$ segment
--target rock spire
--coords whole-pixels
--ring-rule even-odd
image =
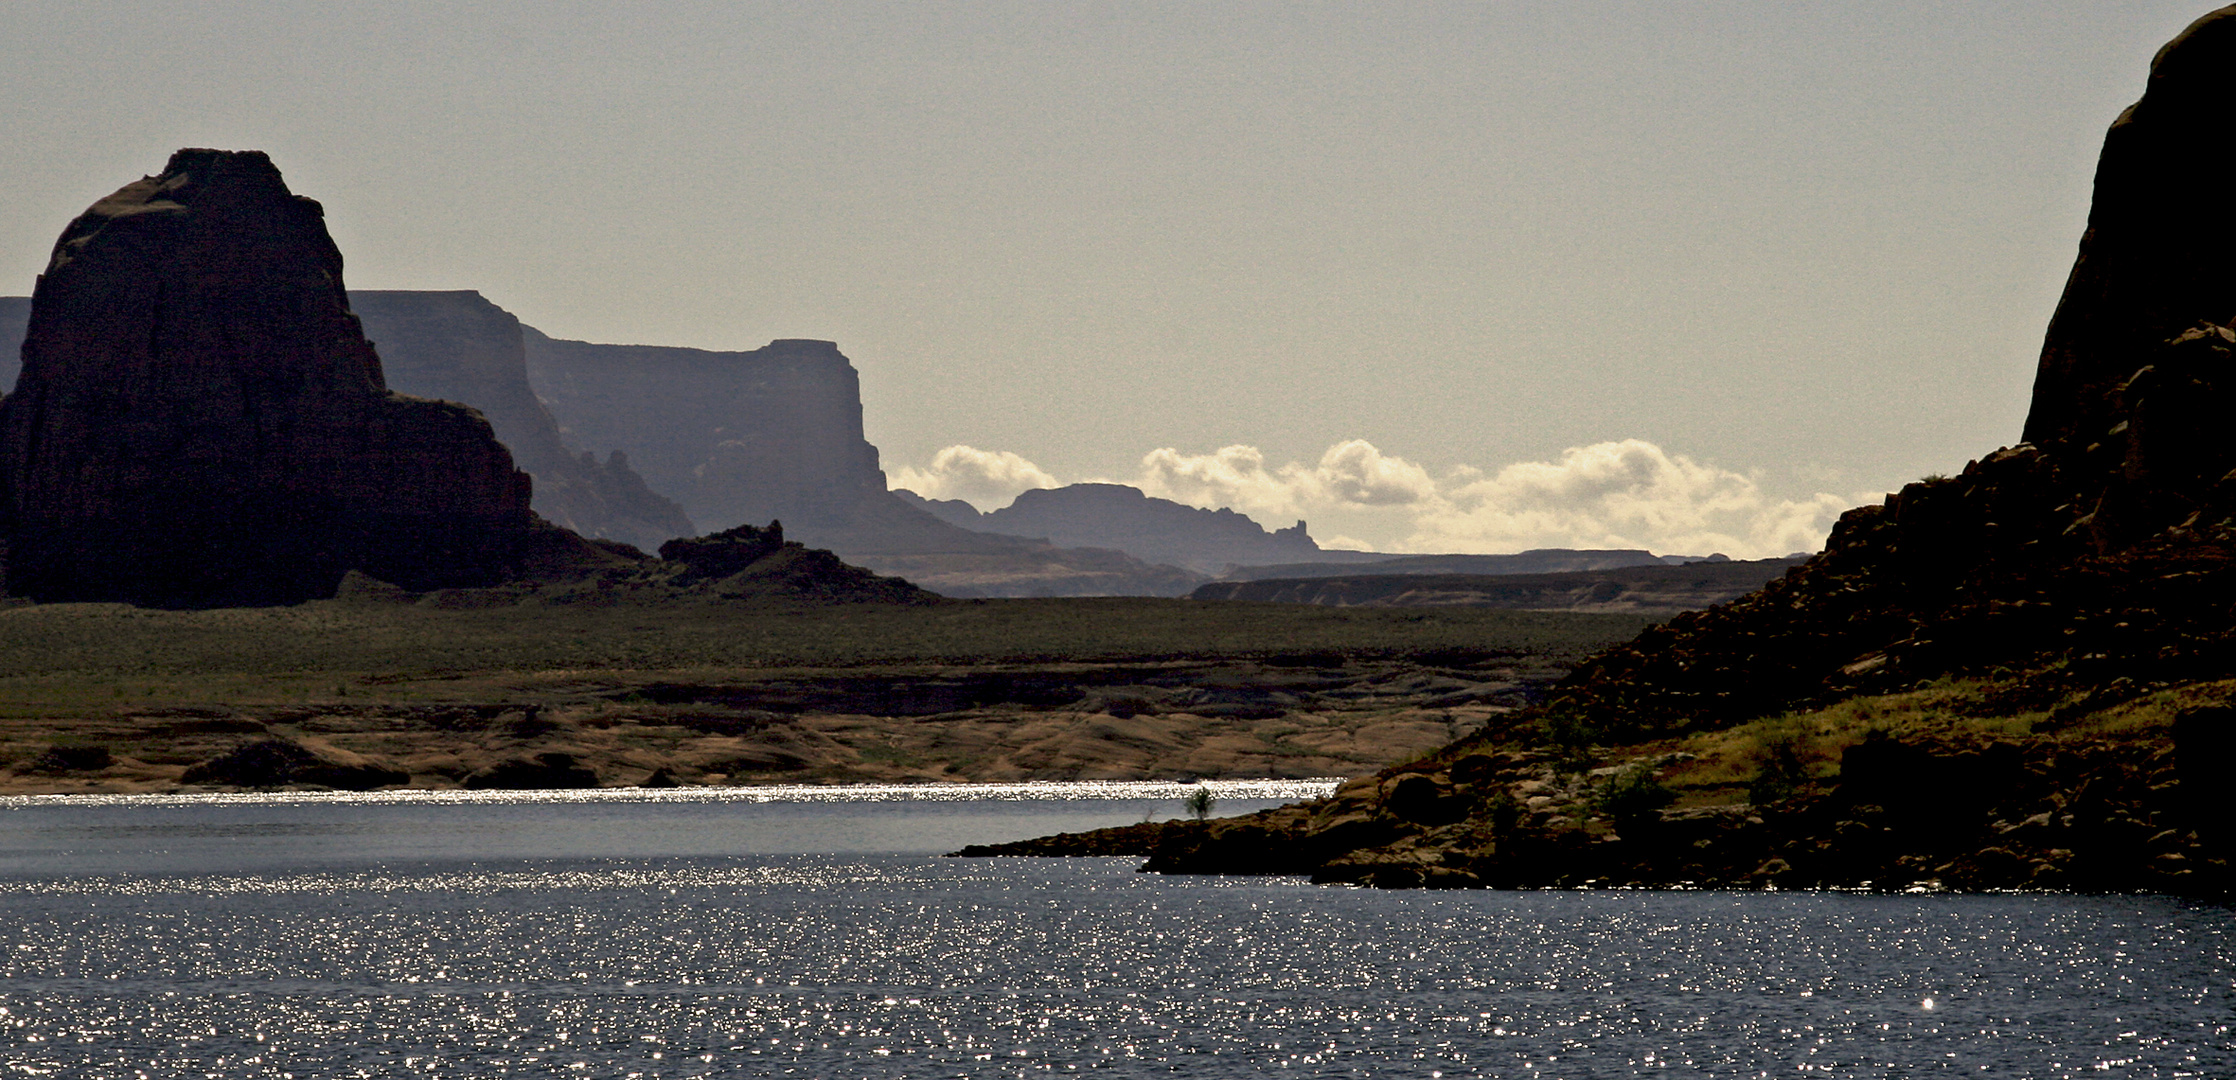
[[[65,229],[34,292],[16,390],[0,403],[0,518],[9,539],[7,589],[40,600],[104,600],[194,606],[291,602],[330,594],[348,569],[415,589],[490,583],[583,545],[530,514],[530,485],[479,414],[464,407],[392,394],[344,293],[341,255],[326,231],[320,203],[292,194],[265,153],[185,148],[158,175],[135,181],[96,203]]]

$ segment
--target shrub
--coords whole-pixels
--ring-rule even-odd
[[[1510,791],[1502,790],[1488,801],[1488,817],[1494,838],[1504,838],[1514,833],[1520,822],[1524,808]]]
[[[1595,760],[1594,746],[1603,734],[1586,721],[1573,709],[1555,708],[1541,724],[1542,735],[1555,754],[1554,766],[1557,772],[1567,774],[1579,773],[1588,770]]]
[[[1790,797],[1809,780],[1807,768],[1803,761],[1803,745],[1801,735],[1791,727],[1768,728],[1757,736],[1757,745],[1753,755],[1758,765],[1757,775],[1749,784],[1749,802],[1758,806],[1772,804]]]
[[[1659,811],[1676,800],[1675,793],[1659,782],[1654,767],[1640,763],[1625,768],[1613,775],[1598,796],[1598,807],[1614,821],[1617,832],[1628,837],[1643,832],[1658,820]]]
[[[1205,820],[1211,812],[1216,801],[1207,786],[1199,785],[1184,798],[1183,805],[1186,812],[1198,821]]]

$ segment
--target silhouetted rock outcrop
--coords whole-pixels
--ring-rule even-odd
[[[408,782],[408,773],[353,756],[316,751],[301,744],[282,739],[266,739],[245,744],[221,756],[188,768],[181,776],[182,783],[251,787],[274,787],[295,784],[306,784],[349,790],[365,790]]]
[[[462,785],[469,789],[500,790],[544,790],[590,788],[599,786],[599,778],[594,769],[581,764],[573,754],[553,751],[499,762],[465,776]]]
[[[726,598],[786,598],[849,602],[924,603],[937,599],[903,579],[882,576],[844,562],[831,552],[785,540],[781,523],[773,521],[763,529],[747,525],[702,537],[672,540],[660,547],[660,559],[685,568],[671,579],[676,586],[700,586]]]
[[[2111,405],[2119,387],[2170,340],[2203,322],[2224,325],[2236,320],[2236,249],[2209,239],[2209,224],[2225,217],[2229,177],[2236,168],[2236,150],[2224,136],[2236,96],[2236,6],[2201,17],[2155,57],[2143,98],[2117,118],[2106,137],[2095,177],[2094,199],[2079,255],[2047,333],[2023,439],[2037,445],[2093,441],[2123,418]]]
[[[533,508],[548,520],[588,537],[620,541],[650,552],[669,539],[698,532],[678,504],[652,490],[616,448],[601,462],[594,453],[566,445],[554,420],[529,385],[521,321],[475,292],[385,291],[354,290],[348,300],[380,354],[388,385],[399,393],[463,403],[481,411],[520,467],[534,478]]]
[[[195,605],[286,602],[329,595],[352,567],[410,588],[479,584],[592,555],[579,540],[536,519],[529,510],[530,485],[479,415],[463,407],[392,394],[345,298],[341,255],[327,234],[320,204],[291,194],[264,153],[182,149],[164,170],[99,201],[65,230],[34,292],[16,390],[0,403],[0,493],[9,540],[8,591],[42,600],[103,600]]]

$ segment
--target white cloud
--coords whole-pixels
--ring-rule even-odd
[[[1368,441],[1353,439],[1331,446],[1314,467],[1291,463],[1269,470],[1263,452],[1254,447],[1234,444],[1205,455],[1187,455],[1169,447],[1144,455],[1137,484],[1148,494],[1200,506],[1223,506],[1275,516],[1293,516],[1328,507],[1365,508],[1412,507],[1435,499],[1438,486],[1425,469],[1403,459],[1383,454]]]
[[[1778,499],[1763,491],[1752,477],[1667,453],[1653,443],[1632,439],[1567,449],[1557,461],[1518,463],[1453,485],[1437,506],[1418,515],[1404,546],[1416,551],[1495,552],[1540,547],[1645,548],[1661,553],[1700,554],[1718,551],[1737,557],[1765,557],[1818,548],[1838,515],[1855,503],[1849,499],[1823,492],[1802,500]]]
[[[904,466],[890,475],[891,487],[904,488],[931,499],[962,499],[985,511],[1005,506],[1024,490],[1059,487],[1058,480],[1037,465],[1014,452],[981,450],[967,445],[953,445],[940,450],[924,470]]]
[[[1461,466],[1437,477],[1416,463],[1383,452],[1363,439],[1333,444],[1315,463],[1271,464],[1259,448],[1238,444],[1200,455],[1163,447],[1145,455],[1133,483],[1150,495],[1198,506],[1232,508],[1266,521],[1333,516],[1343,531],[1383,538],[1372,542],[1345,536],[1323,539],[1323,547],[1414,552],[1498,553],[1545,547],[1648,549],[1663,554],[1723,553],[1743,559],[1817,550],[1840,513],[1861,500],[1821,493],[1797,500],[1772,496],[1750,475],[1706,464],[1635,438],[1567,449],[1556,460],[1516,463],[1492,470]],[[953,445],[939,452],[926,469],[900,468],[893,483],[933,498],[962,498],[989,510],[1029,488],[1058,486],[1059,480],[1018,454]]]

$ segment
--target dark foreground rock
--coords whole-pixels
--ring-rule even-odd
[[[407,783],[409,773],[364,760],[319,752],[301,744],[281,739],[265,739],[246,744],[228,753],[185,770],[180,779],[184,783],[256,788],[295,785],[314,785],[346,790],[364,790]]]
[[[600,785],[596,771],[579,763],[575,755],[563,752],[543,752],[530,757],[510,759],[496,763],[468,775],[461,785],[469,789],[494,790],[548,790],[590,788]]]
[[[393,395],[343,293],[341,255],[328,235],[319,203],[292,194],[263,153],[182,149],[163,170],[97,202],[64,231],[32,298],[16,390],[0,402],[0,526],[6,530],[8,592],[44,601],[103,600],[178,607],[286,603],[329,595],[352,568],[411,589],[483,585],[559,567],[598,564],[598,553],[530,513],[530,484],[481,416],[466,407]]]

